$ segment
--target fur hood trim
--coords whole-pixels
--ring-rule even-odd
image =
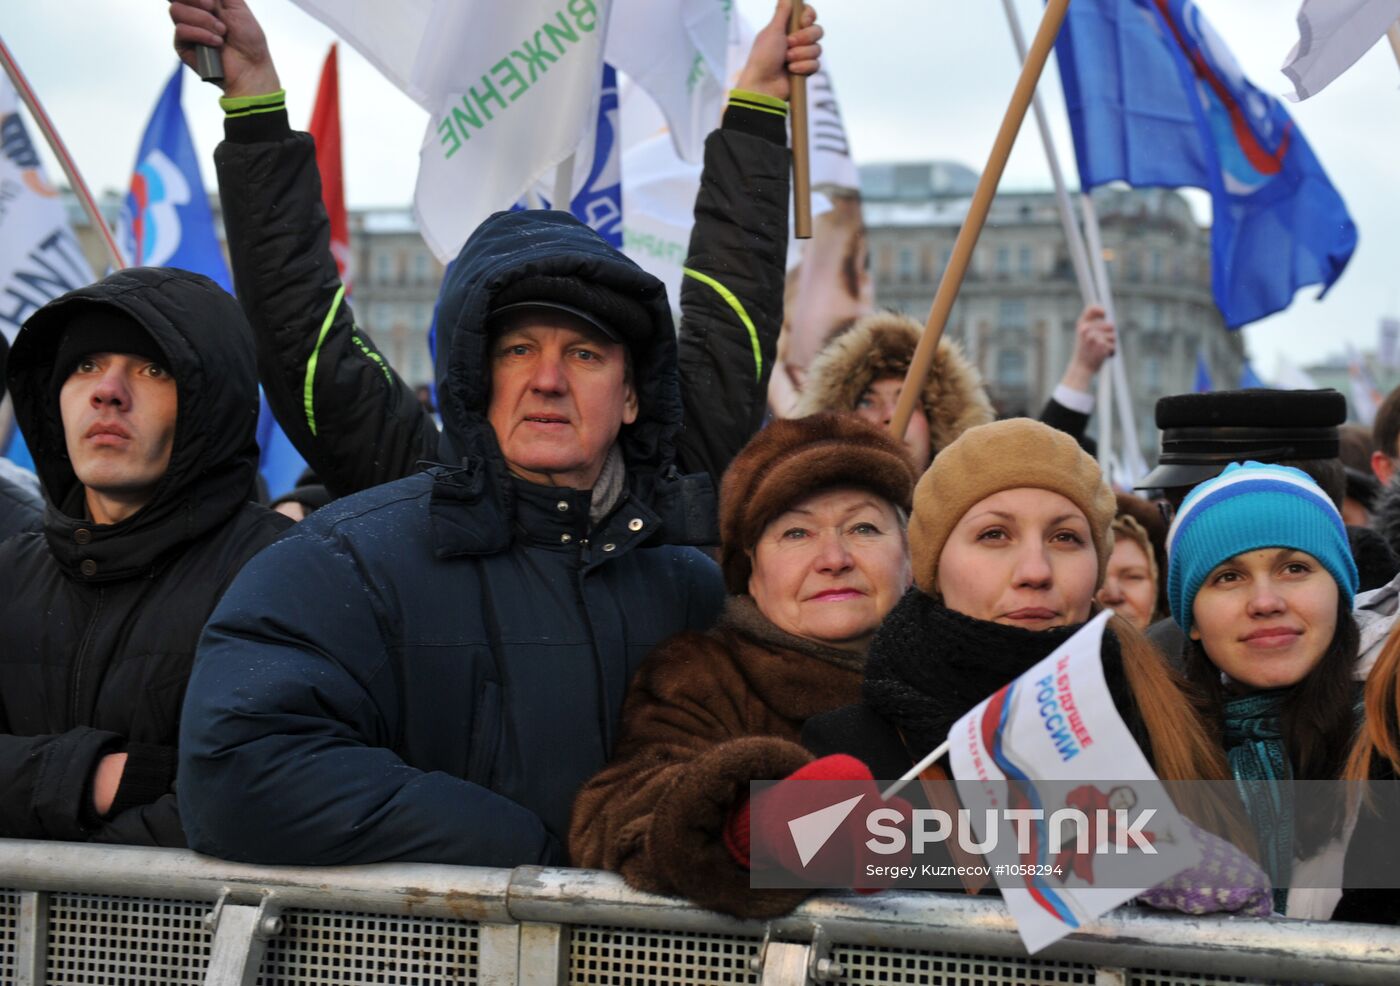
[[[824,411],[849,412],[871,382],[889,377],[905,376],[924,327],[908,317],[890,312],[881,312],[861,318],[851,329],[830,341],[811,363],[795,414],[802,416]],[[956,342],[943,338],[939,343],[930,375],[923,388],[922,399],[935,453],[952,443],[967,429],[994,421],[995,415],[979,372],[964,355]]]

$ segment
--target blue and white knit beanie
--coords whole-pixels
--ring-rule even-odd
[[[1168,598],[1173,618],[1189,634],[1195,597],[1210,572],[1227,559],[1246,552],[1269,547],[1289,548],[1309,553],[1330,573],[1349,607],[1358,589],[1359,578],[1342,517],[1330,499],[1308,475],[1292,467],[1252,462],[1231,464],[1218,476],[1196,487],[1185,499],[1168,533]]]

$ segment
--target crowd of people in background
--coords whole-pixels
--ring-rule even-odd
[[[756,780],[837,779],[865,785],[907,772],[969,709],[1054,651],[1100,609],[1112,609],[1102,665],[1116,707],[1160,778],[1217,781],[1236,793],[1220,801],[1187,793],[1179,805],[1215,866],[1141,898],[1155,908],[1396,923],[1400,890],[1351,889],[1400,807],[1385,791],[1305,813],[1293,801],[1294,781],[1394,781],[1400,762],[1400,390],[1384,401],[1372,432],[1346,425],[1346,400],[1335,391],[1239,391],[1166,397],[1158,404],[1159,463],[1134,490],[1112,489],[1091,452],[1092,381],[1114,349],[1114,328],[1096,305],[1081,313],[1072,361],[1039,418],[996,419],[980,375],[953,340],[941,339],[902,442],[888,432],[923,326],[886,311],[843,320],[795,380],[784,372],[768,401],[784,318],[789,74],[816,71],[822,31],[813,12],[789,35],[784,4],[758,37],[706,155],[678,326],[663,285],[570,215],[530,210],[493,215],[465,244],[440,289],[435,408],[400,378],[356,324],[330,254],[312,139],[291,129],[266,38],[245,6],[185,0],[171,4],[177,49],[189,62],[198,43],[221,48],[226,136],[216,157],[238,299],[196,274],[152,267],[119,272],[47,304],[23,325],[3,372],[38,478],[6,465],[0,480],[0,836],[172,846],[259,864],[350,864],[400,860],[486,866],[569,865],[617,870],[630,885],[745,917],[783,915],[809,892],[752,888],[750,863],[776,823],[748,787]],[[312,471],[276,505],[255,502],[258,384]]]

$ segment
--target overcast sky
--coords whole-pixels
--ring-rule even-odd
[[[993,0],[829,0],[817,6],[827,30],[826,49],[858,162],[952,159],[981,170],[1015,81],[1017,67],[1000,2]],[[1358,252],[1326,300],[1315,302],[1316,289],[1304,289],[1289,310],[1245,329],[1248,347],[1260,372],[1270,377],[1281,354],[1302,365],[1353,345],[1372,348],[1381,315],[1400,316],[1400,67],[1384,40],[1329,89],[1290,110],[1346,201],[1360,231]],[[126,187],[141,130],[175,63],[166,4],[155,0],[67,0],[61,3],[7,3],[0,7],[0,33],[24,69],[94,190]],[[341,46],[341,88],[347,193],[350,206],[407,205],[411,199],[426,114],[396,90],[351,49]],[[1278,68],[1295,40],[1297,0],[1197,0],[1256,86],[1277,94],[1288,87]],[[294,126],[306,125],[320,67],[333,34],[286,0],[261,0],[253,6],[267,31],[284,85]],[[187,75],[184,102],[209,187],[213,187],[210,157],[222,131],[215,90]],[[1029,118],[1002,181],[1005,188],[1038,189],[1050,187],[1044,154]],[[1075,174],[1053,57],[1041,87],[1067,173]],[[765,22],[772,8],[770,0],[737,0],[739,7],[755,24]],[[1037,0],[1017,0],[1026,34],[1031,36],[1041,9]],[[1204,195],[1194,199],[1203,219],[1209,215]]]

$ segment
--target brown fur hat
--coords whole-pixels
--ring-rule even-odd
[[[830,341],[812,361],[795,412],[801,416],[827,411],[852,412],[862,393],[876,380],[905,377],[924,327],[917,322],[894,312],[879,312],[860,319],[853,327]],[[940,341],[921,396],[935,454],[954,441],[969,428],[994,421],[995,415],[978,370],[968,361],[957,344],[945,338]]]
[[[720,501],[721,565],[729,594],[747,594],[751,568],[750,554],[769,521],[804,498],[830,487],[853,486],[870,490],[905,511],[909,509],[917,473],[906,449],[883,429],[849,414],[820,414],[807,417],[775,420],[752,438],[731,463],[723,478]]]
[[[915,582],[922,591],[936,598],[938,565],[949,535],[969,509],[982,500],[1000,491],[1025,487],[1049,490],[1065,496],[1085,514],[1098,560],[1098,585],[1102,584],[1112,546],[1110,527],[1116,512],[1116,499],[1096,463],[1068,434],[1027,418],[1013,418],[972,429],[937,457],[917,485],[908,532]]]

